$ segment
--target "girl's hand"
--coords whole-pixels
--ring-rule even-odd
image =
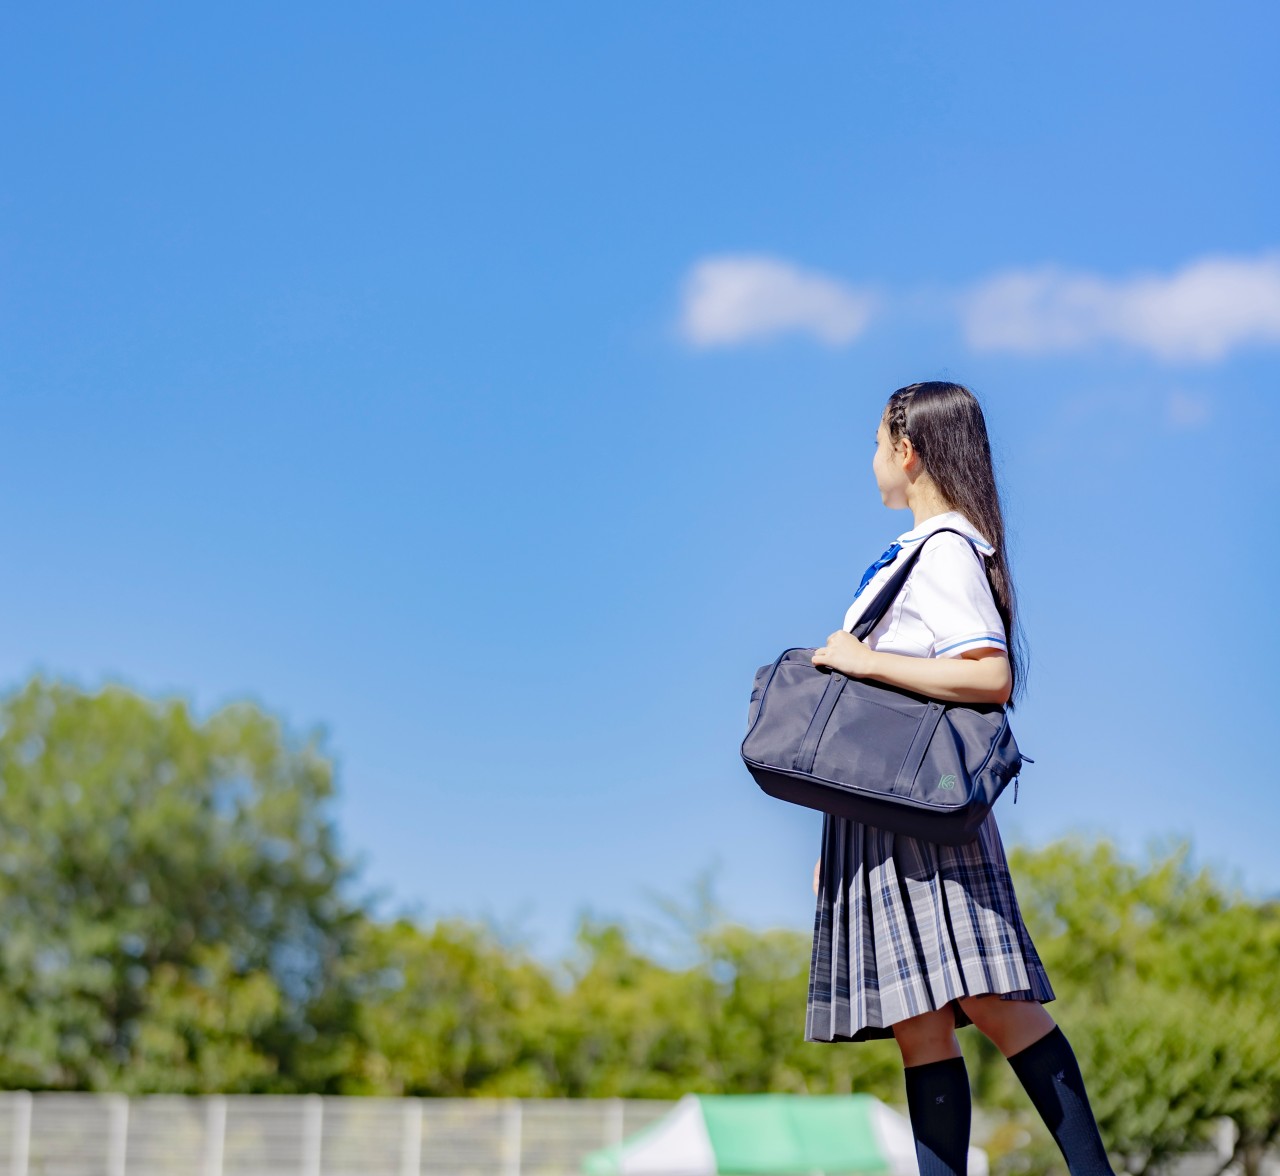
[[[852,677],[869,675],[877,653],[847,630],[837,630],[829,635],[824,646],[814,650],[811,661],[815,666],[824,665]]]
[[[815,864],[813,879],[813,887],[815,898],[818,894],[819,888],[819,875],[821,862],[820,858]]]

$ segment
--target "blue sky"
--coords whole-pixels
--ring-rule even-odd
[[[301,730],[323,723],[340,771],[339,825],[386,910],[486,918],[548,959],[565,951],[579,911],[660,923],[655,894],[685,903],[705,870],[726,913],[752,926],[810,928],[821,817],[760,793],[738,756],[753,671],[788,646],[820,644],[840,623],[864,568],[912,519],[882,507],[870,470],[875,423],[888,392],[915,379],[959,379],[983,399],[996,452],[1032,665],[1013,726],[1034,763],[997,809],[1006,841],[1039,844],[1072,831],[1113,836],[1130,853],[1189,837],[1195,858],[1258,895],[1280,893],[1277,790],[1265,731],[1274,725],[1280,240],[1275,9],[1263,3],[1084,5],[1053,11],[1019,4],[281,5],[12,6],[3,18],[0,351],[1,684],[14,688],[32,672],[188,696],[201,711],[247,696]]]

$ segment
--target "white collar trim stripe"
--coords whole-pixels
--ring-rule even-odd
[[[905,545],[920,541],[935,530],[944,527],[954,527],[970,537],[978,549],[985,557],[994,554],[995,549],[960,511],[947,511],[930,517],[912,529],[898,536],[898,542]]]

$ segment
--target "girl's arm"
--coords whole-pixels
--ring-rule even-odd
[[[874,651],[847,631],[839,630],[829,636],[827,645],[813,652],[814,665],[825,665],[854,677],[871,679],[902,687],[933,698],[949,701],[1008,703],[1012,682],[1008,658],[1004,651],[990,646],[966,651],[959,657],[925,657]]]
[[[1011,674],[1007,654],[993,646],[963,652],[959,658],[926,657],[871,651],[872,669],[860,676],[907,688],[934,698],[953,701],[1007,703],[1011,690]]]

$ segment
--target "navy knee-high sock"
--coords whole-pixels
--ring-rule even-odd
[[[953,1057],[904,1068],[909,1113],[916,1144],[916,1150],[921,1176],[965,1176],[972,1118],[971,1095],[964,1057]]]
[[[1085,1089],[1076,1057],[1059,1025],[1049,1033],[1007,1059],[1060,1148],[1072,1176],[1111,1176],[1112,1172]]]

